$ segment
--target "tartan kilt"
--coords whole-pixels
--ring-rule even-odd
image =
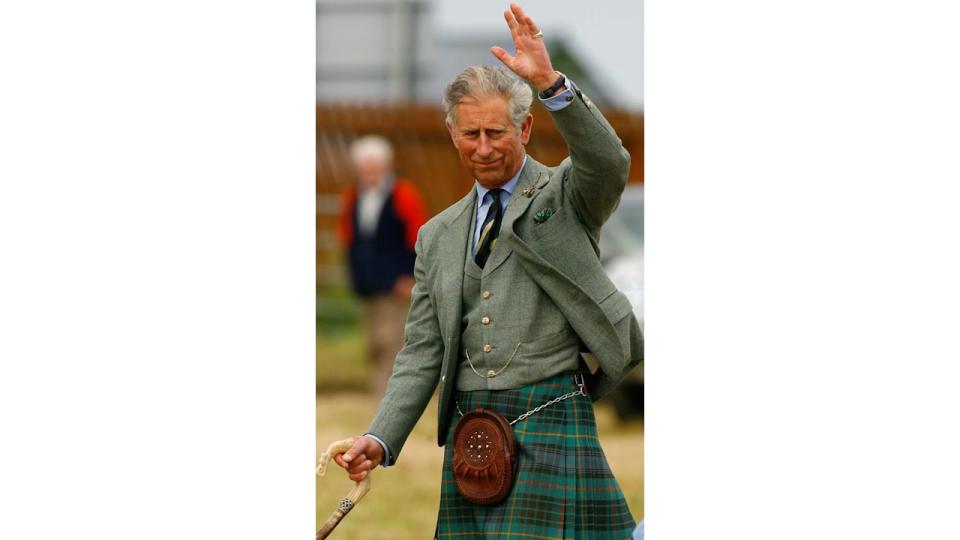
[[[451,466],[454,427],[460,416],[454,413],[446,438],[437,531],[437,538],[465,540],[520,539],[597,539],[624,540],[630,538],[635,524],[619,486],[612,474],[599,443],[592,403],[588,396],[578,395],[546,408],[513,425],[519,454],[516,480],[509,497],[497,505],[477,506],[465,500],[455,486]],[[554,376],[532,385],[510,390],[461,392],[454,394],[460,409],[464,413],[478,407],[496,410],[511,422],[525,412],[577,388],[571,371]]]

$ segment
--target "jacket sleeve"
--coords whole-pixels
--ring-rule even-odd
[[[592,235],[598,235],[600,228],[617,206],[628,179],[630,163],[630,156],[612,127],[593,104],[578,90],[574,90],[570,106],[550,113],[570,151],[569,174],[565,184],[573,204],[581,220]]]
[[[356,190],[351,186],[346,189],[341,196],[339,212],[336,224],[336,235],[341,247],[346,250],[353,240],[354,231],[353,226],[354,211],[357,197]]]
[[[570,158],[561,165],[564,196],[576,210],[580,222],[596,246],[601,228],[618,205],[629,176],[630,156],[612,127],[591,102],[577,89],[568,106],[551,114],[570,151]],[[560,262],[567,274],[577,280],[585,281],[585,276],[601,276],[594,283],[602,282],[610,284],[600,290],[594,289],[589,292],[603,297],[593,299],[602,310],[599,328],[614,330],[604,339],[598,339],[598,332],[585,331],[580,335],[599,361],[601,369],[587,379],[593,400],[600,399],[611,391],[631,369],[643,362],[643,335],[627,298],[611,284],[597,261],[592,260],[587,264],[579,264],[575,258],[572,263]]]
[[[443,352],[443,342],[440,331],[439,322],[426,281],[429,265],[425,255],[425,241],[421,230],[416,242],[416,260],[414,268],[415,284],[412,291],[411,305],[405,326],[404,345],[396,357],[393,371],[384,397],[367,432],[377,436],[387,444],[391,452],[392,464],[396,462],[405,441],[425,409],[439,381]]]

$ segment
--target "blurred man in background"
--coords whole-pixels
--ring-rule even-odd
[[[351,285],[362,301],[362,315],[367,339],[372,390],[378,397],[383,395],[393,367],[393,360],[403,344],[403,328],[413,284],[414,248],[418,230],[426,220],[426,213],[420,194],[408,180],[397,177],[393,169],[393,151],[388,141],[381,136],[369,135],[356,140],[350,147],[350,156],[357,183],[344,191],[337,233],[347,254]]]

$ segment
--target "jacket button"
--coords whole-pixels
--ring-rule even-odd
[[[491,295],[492,294],[488,291],[483,291],[482,296],[483,299],[489,299]]]
[[[490,322],[490,318],[485,316],[481,319],[481,323],[484,325],[488,325]]]
[[[492,350],[492,346],[489,344],[485,344],[483,348],[483,351],[487,353],[491,352]]]
[[[490,378],[495,377],[497,373],[493,370],[492,369],[487,372],[487,377]]]

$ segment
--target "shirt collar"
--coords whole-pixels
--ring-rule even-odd
[[[525,155],[523,163],[514,176],[506,183],[499,188],[505,191],[511,196],[519,180],[519,178],[526,164],[528,156]],[[475,185],[477,190],[478,202],[478,207],[483,203],[485,196],[490,189],[483,187],[475,179]]]

